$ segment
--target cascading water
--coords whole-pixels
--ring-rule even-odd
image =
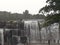
[[[3,29],[0,29],[0,45],[4,45],[4,40]]]
[[[31,20],[31,21],[25,21],[24,24],[26,30],[26,33],[28,38],[28,42],[30,42],[30,43],[40,43],[40,36],[41,36],[42,43],[48,43],[48,41],[50,38],[51,40],[59,40],[58,36],[59,37],[59,31],[58,30],[59,30],[58,25],[56,25],[57,23],[56,24],[55,23],[50,26],[50,30],[48,29],[48,26],[46,30],[46,27],[43,28],[41,28],[41,31],[39,31],[39,27],[38,27],[38,21],[35,21],[35,20],[33,21]],[[51,32],[50,31],[51,30]],[[55,24],[55,25],[54,24]],[[55,28],[54,27],[55,27]],[[51,36],[50,36],[51,35]],[[52,36],[52,37],[51,37]]]
[[[38,22],[36,21],[25,21],[25,27],[28,39],[30,38],[30,42],[33,43],[38,43],[40,38],[39,33]],[[30,34],[29,35],[29,33],[30,33]]]

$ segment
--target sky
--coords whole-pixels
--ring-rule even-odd
[[[13,13],[22,13],[26,10],[28,10],[30,14],[37,14],[41,8],[45,6],[46,4],[46,0],[0,0],[0,11],[5,11]]]

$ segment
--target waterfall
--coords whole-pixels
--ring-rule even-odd
[[[49,25],[47,28],[47,30],[45,27],[41,28],[41,31],[39,31],[38,22],[39,21],[33,20],[35,21],[29,20],[31,21],[25,21],[24,23],[26,31],[26,32],[28,39],[28,43],[30,41],[32,43],[40,43],[40,34],[39,33],[41,32],[41,38],[43,41],[43,43],[48,43],[49,38],[51,38],[52,41],[53,40],[59,40],[59,32],[58,29],[59,31],[58,25],[59,24],[55,23],[50,26],[51,34],[50,35],[49,33],[49,28],[48,30]],[[51,35],[52,35],[52,37],[50,36]]]
[[[39,33],[38,22],[36,21],[25,21],[25,25],[24,23],[27,35],[27,37],[31,38],[30,39],[30,42],[33,43],[38,43],[40,38]],[[29,32],[29,30],[30,30],[30,31]],[[29,35],[29,33],[30,33],[30,34]]]
[[[3,29],[0,29],[0,44],[3,45],[4,45],[4,40]]]

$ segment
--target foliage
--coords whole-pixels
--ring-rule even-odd
[[[8,21],[5,26],[6,26],[6,28],[10,29],[14,29],[15,28],[16,30],[17,26],[17,22],[15,21]]]
[[[46,20],[44,24],[44,26],[48,25],[47,26],[53,23],[58,22],[59,24],[60,20],[60,0],[47,0],[46,3],[49,4],[44,7],[40,9],[42,10],[39,11],[39,13],[43,12],[44,13],[48,13],[45,20]],[[52,11],[53,11],[53,12],[52,13]],[[51,12],[51,13],[50,14],[50,12]]]
[[[28,13],[30,12],[27,10],[24,12],[22,13],[24,14],[14,13],[4,11],[0,11],[0,21],[3,21],[1,20],[5,21],[14,20],[27,19],[44,19],[45,16],[38,14],[40,15],[36,14],[34,15],[33,13],[33,15]]]
[[[60,11],[60,0],[48,0],[45,2],[49,5],[44,6],[46,7],[40,8],[42,9],[38,12],[42,12],[42,11],[46,12],[55,11],[53,12],[59,11]],[[60,12],[59,12],[59,13],[60,13]]]

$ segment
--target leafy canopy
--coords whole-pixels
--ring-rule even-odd
[[[48,0],[45,2],[49,5],[45,5],[45,7],[41,8],[39,12],[39,13],[45,11],[43,12],[48,12],[52,11],[57,12],[57,10],[60,14],[60,0]]]
[[[60,22],[60,0],[48,0],[45,2],[49,5],[45,5],[45,7],[41,8],[39,12],[39,13],[43,12],[44,13],[48,13],[45,20],[46,20],[44,24],[45,26],[48,25],[49,25],[56,22]],[[53,11],[53,12],[52,13],[52,11]],[[50,14],[50,12],[51,12],[51,13]]]

